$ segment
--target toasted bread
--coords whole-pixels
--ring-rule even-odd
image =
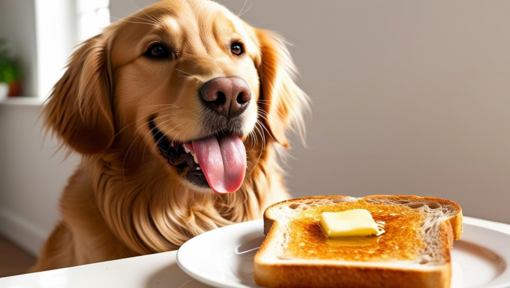
[[[451,286],[451,266],[450,251],[454,240],[460,238],[462,231],[462,211],[459,205],[451,201],[437,198],[412,196],[381,196],[358,198],[343,196],[322,196],[301,198],[280,202],[267,208],[264,214],[264,231],[266,237],[254,259],[254,278],[258,285],[272,287],[408,287],[414,288],[427,287],[439,288]],[[361,238],[363,242],[338,243],[324,235],[319,224],[320,212],[338,212],[357,208],[369,210],[375,221],[384,226],[385,233],[380,236]]]

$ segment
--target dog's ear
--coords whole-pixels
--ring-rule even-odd
[[[303,113],[309,109],[309,100],[305,93],[298,87],[294,81],[297,71],[288,50],[285,45],[284,40],[274,32],[263,30],[256,30],[257,36],[260,46],[261,52],[260,63],[257,62],[261,85],[259,106],[264,110],[266,115],[262,115],[263,121],[268,131],[274,140],[278,142],[285,147],[289,147],[286,131],[293,130],[299,134],[304,140],[304,122]]]
[[[51,129],[71,148],[82,154],[94,154],[103,152],[110,147],[114,137],[114,125],[112,111],[112,80],[108,54],[108,43],[103,35],[99,35],[84,42],[71,57],[67,71],[55,86],[44,110],[46,127]]]

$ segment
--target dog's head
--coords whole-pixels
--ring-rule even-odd
[[[110,26],[101,34],[83,43],[73,55],[64,76],[56,85],[45,110],[46,122],[69,147],[82,154],[92,157],[119,150],[129,154],[129,149],[147,149],[161,161],[166,161],[171,172],[187,185],[196,190],[211,189],[218,193],[234,192],[242,185],[247,165],[247,148],[275,142],[288,147],[286,131],[301,120],[301,111],[307,104],[306,96],[294,83],[294,65],[282,40],[274,33],[253,28],[222,6],[212,1],[188,0],[165,0],[152,5],[133,15]],[[133,148],[135,141],[145,144]]]

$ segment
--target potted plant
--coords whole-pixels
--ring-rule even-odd
[[[20,65],[17,60],[10,56],[10,52],[7,47],[5,39],[0,38],[0,100],[5,98],[9,95],[10,96],[18,96],[19,94],[20,79],[21,73]]]

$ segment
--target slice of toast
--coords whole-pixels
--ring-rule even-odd
[[[300,198],[277,203],[267,208],[264,214],[264,231],[266,237],[254,259],[254,278],[257,285],[273,287],[410,287],[414,288],[427,287],[435,288],[450,287],[451,277],[451,266],[450,251],[454,240],[460,238],[462,231],[462,211],[459,205],[451,201],[438,198],[411,196],[393,196],[380,195],[361,198],[342,196],[323,196]],[[366,209],[371,213],[374,219],[385,231],[381,236],[359,237],[346,239],[326,237],[320,228],[320,213],[345,211],[351,209]]]

